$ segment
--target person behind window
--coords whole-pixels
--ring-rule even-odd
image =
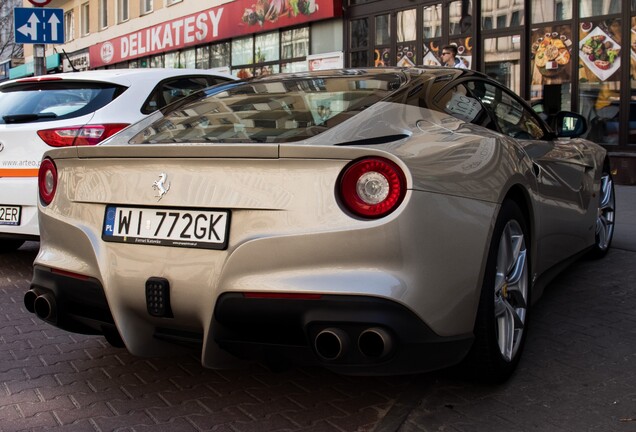
[[[464,62],[460,59],[456,57],[457,55],[457,47],[454,45],[447,45],[442,48],[441,58],[444,66],[457,68],[464,69],[468,69]]]

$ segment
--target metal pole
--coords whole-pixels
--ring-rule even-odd
[[[34,76],[46,75],[47,73],[46,63],[45,56],[45,46],[42,44],[34,44],[33,49],[34,47],[34,60],[33,64],[34,68]]]

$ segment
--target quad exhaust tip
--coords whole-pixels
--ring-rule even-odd
[[[38,290],[34,289],[30,289],[25,293],[24,298],[24,304],[27,311],[31,313],[35,313],[35,301],[40,294],[41,296],[41,294]]]
[[[39,296],[35,299],[34,304],[34,309],[35,313],[40,319],[51,322],[55,322],[57,315],[57,310],[56,303],[54,295],[50,293],[46,293]]]
[[[393,339],[390,333],[385,329],[378,327],[374,327],[365,330],[361,333],[358,339],[358,348],[363,355],[371,359],[381,359],[390,355],[393,350]]]
[[[317,353],[323,360],[330,361],[336,360],[342,357],[349,348],[349,337],[343,330],[336,328],[326,328],[318,333],[315,339],[315,348]]]

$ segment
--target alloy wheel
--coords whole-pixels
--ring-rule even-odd
[[[505,361],[512,361],[520,346],[525,325],[528,301],[528,275],[527,252],[523,231],[518,222],[513,219],[506,224],[501,237],[498,250],[495,283],[494,308],[497,343],[501,354]]]

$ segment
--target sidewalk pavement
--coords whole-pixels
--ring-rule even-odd
[[[636,432],[636,296],[636,186],[616,185],[616,225],[612,246],[607,256],[599,260],[580,259],[551,282],[543,296],[533,307],[530,328],[524,354],[517,370],[510,380],[499,386],[478,385],[463,380],[446,371],[416,376],[372,432],[519,432],[538,431],[561,432]]]
[[[612,247],[636,252],[636,186],[615,185],[616,197],[616,227]]]

